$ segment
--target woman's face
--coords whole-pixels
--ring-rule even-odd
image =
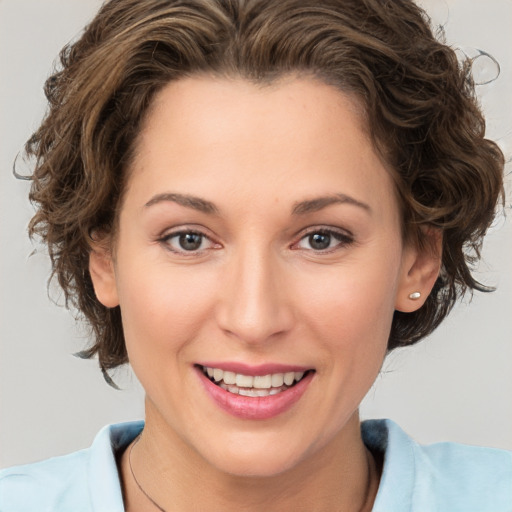
[[[122,208],[111,276],[100,278],[93,259],[90,267],[99,299],[108,306],[120,305],[129,359],[146,392],[147,429],[154,428],[179,449],[188,450],[209,465],[232,474],[274,475],[315,458],[328,457],[332,447],[352,442],[357,434],[357,408],[382,366],[394,309],[405,309],[416,252],[402,245],[399,214],[393,183],[368,138],[357,103],[334,88],[310,79],[289,78],[270,86],[255,86],[245,81],[196,77],[173,82],[158,94],[142,128]]]

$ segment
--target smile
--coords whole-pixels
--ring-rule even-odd
[[[227,371],[217,368],[203,366],[202,371],[210,380],[218,386],[227,391],[234,394],[250,397],[263,397],[272,395],[276,395],[292,387],[303,379],[307,372],[300,371],[296,372],[292,371],[284,373],[275,373],[255,376]]]
[[[224,363],[216,364],[212,363],[195,364],[195,369],[206,393],[216,406],[231,415],[244,420],[268,420],[284,413],[292,408],[305,394],[316,374],[316,370],[287,365],[271,364],[250,367],[246,365],[237,363]]]

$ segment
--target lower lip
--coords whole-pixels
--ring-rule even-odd
[[[221,409],[238,418],[252,420],[263,420],[273,418],[288,410],[302,397],[313,377],[314,372],[309,372],[303,379],[293,386],[275,395],[271,395],[262,397],[248,397],[232,393],[223,389],[219,386],[213,383],[203,372],[201,368],[197,368],[200,379],[206,391],[213,400]]]

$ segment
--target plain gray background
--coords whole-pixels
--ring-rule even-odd
[[[114,376],[124,391],[117,391],[106,385],[94,361],[82,361],[71,355],[86,344],[86,331],[76,327],[70,313],[49,301],[46,286],[49,264],[43,248],[26,240],[26,227],[32,213],[27,197],[29,183],[14,179],[11,173],[13,160],[37,125],[45,109],[42,86],[61,47],[78,34],[100,5],[98,0],[0,0],[0,384],[0,467],[33,461],[88,446],[97,431],[107,423],[141,418],[143,414],[143,392],[128,368],[120,371]],[[478,274],[481,280],[499,287],[495,293],[475,296],[471,304],[462,304],[429,339],[415,347],[395,352],[387,360],[380,376],[362,406],[362,417],[391,417],[421,443],[450,440],[512,449],[512,223],[510,218],[500,217],[486,239],[483,263]],[[512,0],[423,0],[423,4],[436,22],[445,26],[448,42],[475,57],[481,49],[494,56],[500,63],[501,73],[498,79],[476,88],[488,118],[488,136],[498,140],[509,160],[512,152]],[[481,57],[475,62],[476,81],[487,82],[498,70],[491,60]],[[59,289],[51,287],[51,295],[60,303]]]

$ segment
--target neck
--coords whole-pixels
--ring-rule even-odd
[[[131,446],[126,450],[121,463],[126,511],[150,512],[159,510],[139,488],[133,479],[132,470],[140,486],[165,511],[205,510],[243,511],[279,510],[283,512],[301,510],[329,512],[336,510],[351,512],[370,511],[378,488],[379,473],[375,462],[363,443],[360,434],[359,419],[356,412],[337,436],[288,470],[269,476],[245,476],[229,474],[213,467],[189,446],[184,444],[174,433],[151,421],[146,421],[146,427],[140,439],[133,448],[131,456],[132,469],[128,456]]]

